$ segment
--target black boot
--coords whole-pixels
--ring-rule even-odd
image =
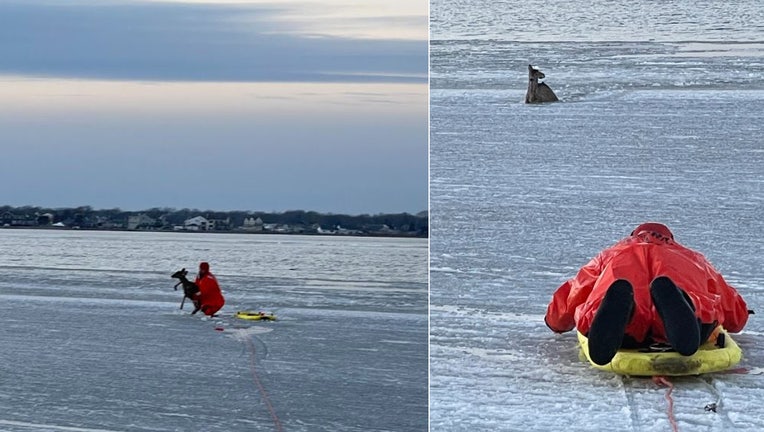
[[[680,289],[667,277],[657,277],[651,284],[651,297],[658,313],[662,320],[668,341],[675,350],[681,354],[687,356],[694,354],[698,349],[700,344],[700,327],[694,312],[694,307],[685,293]]]
[[[632,316],[634,308],[633,289],[630,283],[625,280],[618,280],[609,287],[594,317],[588,336],[589,357],[595,364],[604,365],[611,361],[622,344],[625,329]]]

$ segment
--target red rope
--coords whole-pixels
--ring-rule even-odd
[[[256,355],[254,343],[252,341],[248,336],[246,339],[246,343],[250,353],[250,364],[253,377],[255,383],[259,389],[263,400],[273,419],[277,431],[283,432],[283,428],[279,419],[277,416],[266,391],[260,380],[256,371],[256,362],[255,364]]]
[[[665,394],[665,398],[668,404],[668,408],[667,410],[670,424],[674,432],[678,432],[678,426],[674,415],[673,404],[673,399],[671,396],[674,386],[666,377],[662,376],[655,376],[651,379],[658,385],[664,385],[668,387],[668,389]]]

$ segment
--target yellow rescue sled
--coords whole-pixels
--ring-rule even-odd
[[[588,344],[588,338],[577,331],[582,354],[595,368],[619,374],[637,376],[655,376],[659,375],[670,376],[695,375],[721,371],[728,369],[739,363],[742,358],[742,350],[723,328],[719,327],[715,331],[709,341],[700,346],[697,352],[690,356],[684,356],[674,351],[656,351],[648,349],[620,349],[610,363],[603,366],[593,363],[589,355]]]
[[[269,320],[271,321],[276,320],[276,316],[272,313],[259,312],[241,311],[237,311],[235,315],[236,318],[253,321]]]

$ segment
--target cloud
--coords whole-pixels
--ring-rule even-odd
[[[427,205],[427,16],[410,7],[395,8],[399,0],[256,0],[236,3],[105,0],[0,0],[0,139],[5,145],[0,164],[0,195],[6,204],[17,205],[118,207],[138,210],[156,206],[267,210],[305,209],[331,212],[368,213],[424,210]],[[424,31],[420,37],[415,29],[420,20]]]
[[[400,82],[427,83],[427,40],[385,38],[378,36],[345,37],[298,27],[301,20],[286,19],[294,10],[271,4],[194,4],[146,2],[105,1],[50,2],[33,0],[29,1],[3,1],[0,8],[0,74],[70,78],[118,80],[274,82]],[[349,27],[357,29],[365,24],[382,26],[377,17],[360,17]],[[391,21],[411,25],[417,21],[414,16],[392,17]]]
[[[85,205],[101,208],[141,209],[166,206],[210,209],[269,210],[300,209],[342,213],[417,212],[427,208],[427,87],[423,84],[394,84],[149,82],[33,79],[0,80],[0,140],[3,144],[0,171],[0,204],[63,207]]]

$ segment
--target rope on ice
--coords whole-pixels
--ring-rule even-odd
[[[250,355],[250,366],[254,382],[257,386],[262,396],[262,398],[272,418],[277,431],[283,432],[283,427],[270,401],[268,394],[258,376],[256,369],[256,350],[251,338],[246,338],[245,342],[248,348]]]
[[[671,396],[674,386],[666,377],[662,376],[653,376],[652,379],[654,383],[660,386],[663,385],[667,386],[668,388],[664,396],[668,404],[667,412],[672,429],[674,432],[678,432],[678,426],[675,418],[673,406],[673,399]]]

